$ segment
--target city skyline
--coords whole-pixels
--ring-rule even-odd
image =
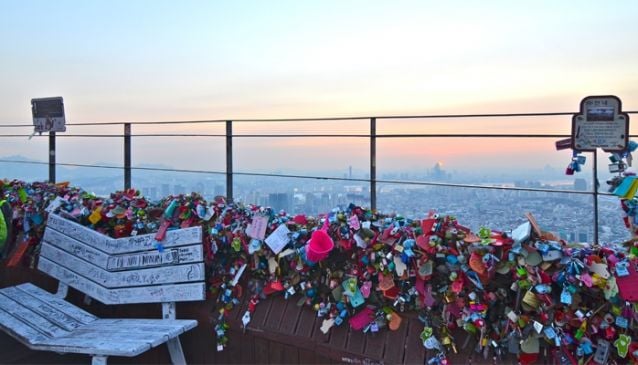
[[[7,0],[0,15],[0,41],[5,45],[0,63],[0,124],[30,124],[29,100],[35,97],[64,96],[68,123],[266,118],[369,116],[527,112],[575,112],[581,99],[588,95],[613,94],[622,98],[624,110],[638,110],[638,75],[634,70],[638,59],[638,27],[631,17],[638,11],[635,1],[617,1],[602,6],[596,1],[534,2],[532,6],[500,0],[488,3],[416,1],[389,2],[377,1],[268,2],[192,1],[116,1],[104,2]],[[566,158],[553,151],[553,140],[474,140],[470,143],[443,140],[385,139],[377,147],[387,159],[378,163],[409,169],[441,161],[460,170],[464,161],[474,158],[470,166],[488,167],[494,159],[504,159],[507,165],[527,164],[540,159],[556,167]],[[324,169],[345,153],[353,166],[366,165],[367,144],[356,138],[324,139],[237,139],[238,163],[250,171],[274,161],[291,166],[307,162]],[[570,116],[539,118],[494,118],[429,120],[425,121],[378,120],[378,133],[570,133]],[[135,138],[134,145],[139,163],[182,165],[189,170],[205,163],[216,169],[223,165],[220,138],[191,138],[187,140]],[[236,133],[288,132],[369,133],[368,121],[302,123],[234,123]],[[60,159],[75,163],[93,162],[97,140],[105,160],[121,161],[121,143],[111,138],[88,138],[59,144]],[[46,151],[45,139],[2,138],[0,156],[18,154],[33,158]],[[223,124],[211,125],[133,126],[133,133],[196,133],[223,134]],[[122,134],[121,126],[69,126],[67,134]],[[7,134],[29,134],[29,128],[4,128]]]

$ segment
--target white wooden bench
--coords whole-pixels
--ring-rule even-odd
[[[92,364],[106,364],[108,356],[135,356],[166,342],[173,364],[186,364],[178,335],[197,326],[197,320],[175,320],[175,302],[205,300],[205,289],[202,238],[202,228],[198,227],[169,231],[162,242],[157,242],[152,234],[114,239],[56,215],[50,213],[42,242],[38,269],[59,280],[59,287],[55,295],[29,283],[0,289],[0,328],[31,349],[54,351],[60,353],[80,353],[92,355]],[[70,286],[105,304],[162,303],[162,319],[100,319],[64,300]],[[158,243],[164,248],[161,253],[158,249]]]

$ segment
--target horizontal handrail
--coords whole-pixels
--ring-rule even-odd
[[[481,118],[492,117],[496,118],[507,117],[531,117],[554,116],[571,116],[579,112],[530,112],[528,113],[482,113],[470,114],[440,114],[383,116],[376,116],[327,117],[305,118],[271,118],[235,119],[231,118],[223,119],[201,120],[152,121],[148,122],[136,122],[132,121],[126,122],[96,122],[68,123],[67,126],[89,126],[112,125],[123,125],[127,124],[134,125],[150,125],[173,124],[207,124],[224,123],[230,120],[234,122],[264,122],[268,123],[277,122],[298,122],[321,121],[367,120],[373,118],[378,119],[424,119],[465,118]],[[0,125],[0,128],[7,127],[33,127],[33,124],[19,124],[16,123]],[[631,114],[638,114],[638,111],[624,111],[624,113]]]

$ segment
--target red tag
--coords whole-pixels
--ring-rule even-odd
[[[633,302],[638,301],[638,272],[635,267],[638,266],[638,260],[631,260],[627,266],[627,270],[629,271],[629,275],[620,277],[616,275],[616,281],[618,288],[620,296],[623,300]]]
[[[352,329],[357,330],[362,330],[366,326],[373,320],[375,316],[373,311],[370,308],[366,307],[349,319],[349,323]]]
[[[421,222],[421,226],[424,235],[427,235],[432,232],[432,229],[437,220],[434,219],[425,219]]]
[[[6,267],[16,267],[22,260],[29,246],[29,245],[28,241],[24,241],[18,245],[13,252],[6,265]]]
[[[163,241],[165,239],[166,233],[167,230],[170,225],[170,222],[168,221],[163,221],[160,226],[158,232],[156,233],[155,240],[159,241]]]

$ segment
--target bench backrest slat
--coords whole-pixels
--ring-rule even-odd
[[[100,250],[108,254],[118,254],[157,249],[158,245],[167,248],[175,247],[193,244],[202,243],[202,231],[201,227],[193,227],[182,229],[167,231],[164,241],[157,241],[154,234],[147,234],[129,237],[114,239],[88,228],[54,214],[50,214],[47,223],[47,228],[51,228],[63,234]]]
[[[50,213],[42,243],[38,268],[64,283],[106,304],[146,303],[202,300],[205,299],[205,282],[201,226],[167,232],[166,240],[158,243],[152,234],[117,239],[113,239],[78,224]]]

